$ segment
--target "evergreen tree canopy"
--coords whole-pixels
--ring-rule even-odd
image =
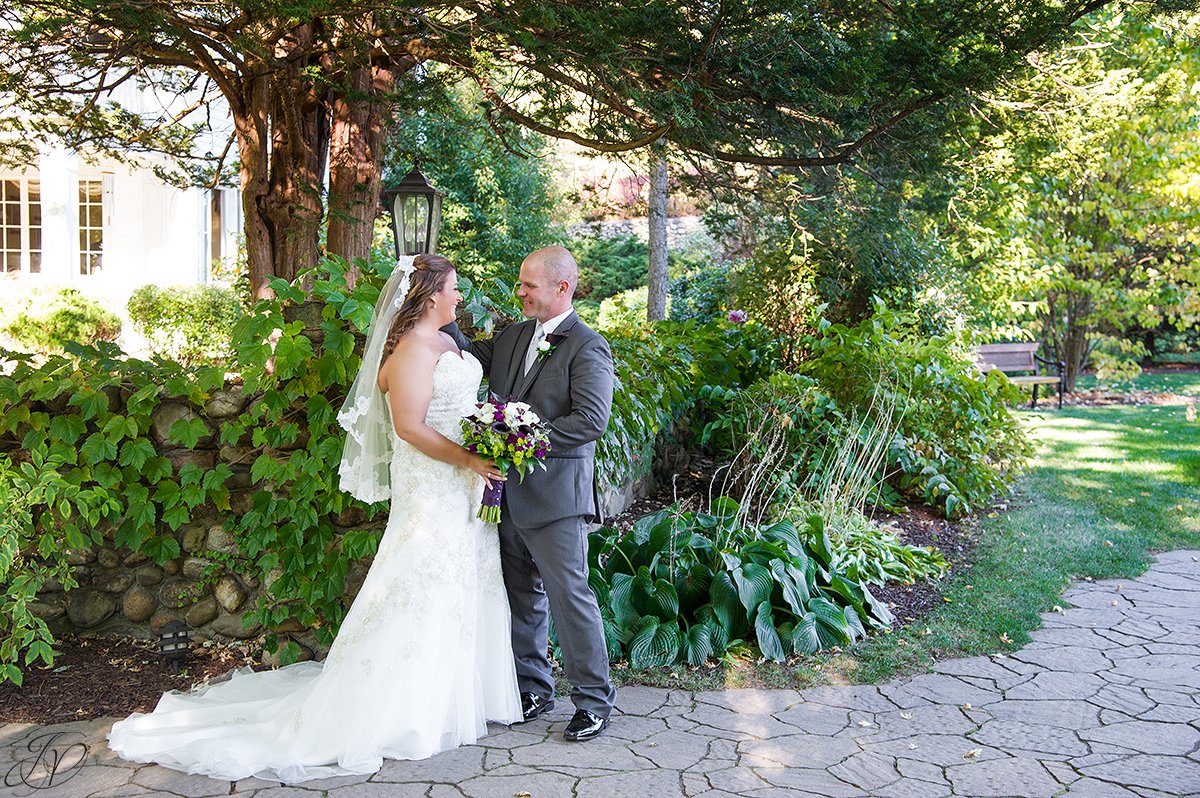
[[[423,61],[442,63],[480,86],[487,116],[501,135],[512,124],[614,153],[664,140],[700,160],[809,168],[845,162],[883,135],[920,120],[920,111],[966,91],[991,87],[1032,52],[1062,41],[1075,21],[1111,0],[927,0],[918,3],[854,0],[698,0],[694,2],[591,0],[420,3],[398,0],[25,0],[0,9],[0,97],[26,114],[0,113],[4,126],[28,139],[51,134],[78,146],[174,149],[195,147],[194,133],[209,126],[203,103],[220,94],[229,106],[234,129],[228,147],[213,150],[236,154],[243,191],[251,283],[262,294],[270,274],[289,277],[315,260],[321,216],[329,208],[329,249],[348,258],[366,253],[378,190],[383,132],[399,81],[419,79]],[[116,101],[120,90],[153,87],[168,109],[164,114],[137,115]],[[1186,5],[1182,0],[1150,0],[1149,6]]]

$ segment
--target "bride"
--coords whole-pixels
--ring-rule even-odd
[[[452,321],[461,298],[452,262],[435,254],[402,260],[382,291],[359,373],[338,419],[349,434],[339,471],[342,488],[366,502],[392,500],[388,523],[371,568],[324,663],[304,662],[271,671],[238,670],[225,681],[186,692],[165,693],[152,714],[137,713],[113,725],[108,745],[123,758],[231,780],[253,776],[286,782],[378,771],[384,758],[417,759],[476,740],[487,732],[486,721],[521,722],[522,716],[510,643],[510,616],[501,573],[496,529],[474,518],[485,481],[501,478],[496,466],[461,447],[460,419],[473,410],[482,375],[481,365],[438,329]]]

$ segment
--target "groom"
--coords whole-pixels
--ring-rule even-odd
[[[492,392],[503,399],[527,402],[550,429],[551,450],[545,471],[534,469],[520,482],[514,479],[506,482],[499,526],[502,567],[512,614],[512,642],[525,722],[554,707],[554,682],[547,657],[549,608],[554,620],[576,711],[564,733],[565,740],[584,741],[600,735],[607,726],[616,693],[609,680],[609,663],[599,608],[588,584],[586,521],[599,520],[600,512],[594,477],[595,442],[603,435],[609,418],[613,391],[613,362],[606,340],[581,322],[571,306],[579,271],[570,251],[553,245],[533,252],[521,263],[517,295],[529,320],[511,325],[490,340],[469,342],[455,324],[447,328],[462,349],[470,351],[482,364]]]

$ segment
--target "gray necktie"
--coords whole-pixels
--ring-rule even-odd
[[[538,346],[546,337],[544,328],[539,322],[535,327],[534,334],[525,357],[524,366],[524,374],[527,374],[532,367],[537,358],[538,352]]]

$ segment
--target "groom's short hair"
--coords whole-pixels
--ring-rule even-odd
[[[555,283],[566,280],[573,291],[578,281],[578,265],[570,251],[561,246],[553,245],[535,251],[530,257],[535,257],[543,266],[549,279]]]

